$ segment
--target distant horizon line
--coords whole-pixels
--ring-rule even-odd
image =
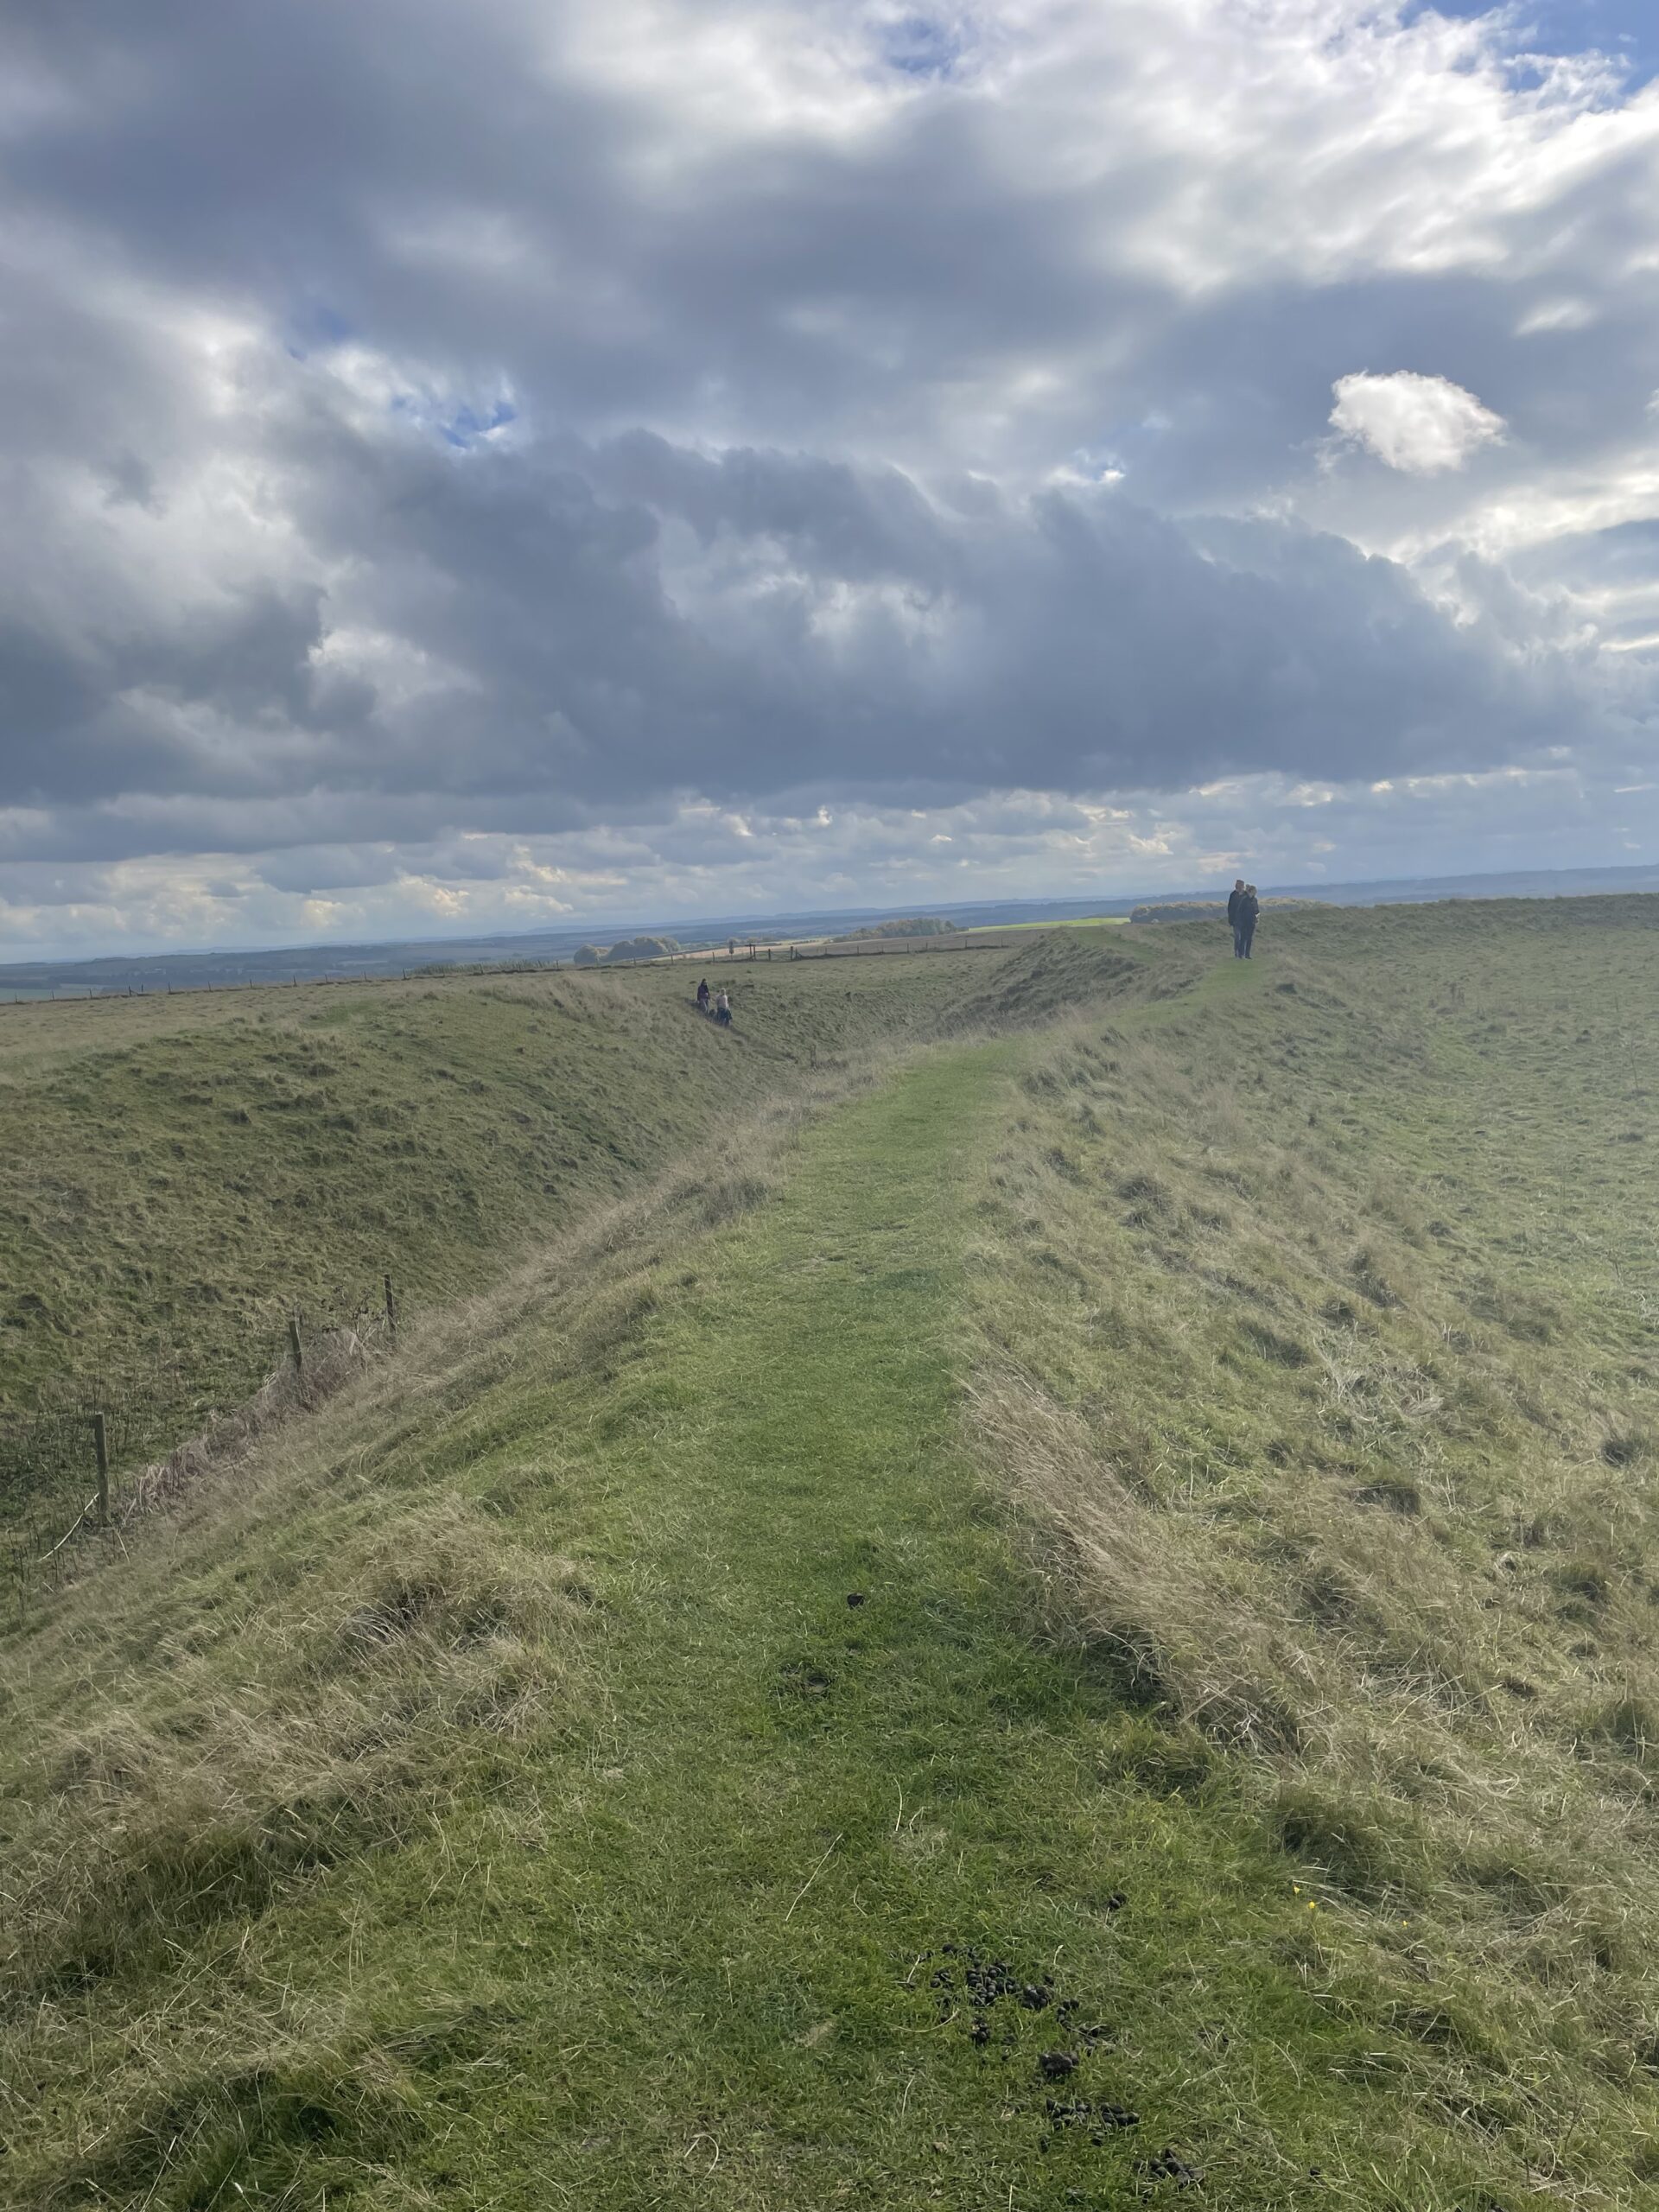
[[[307,958],[407,947],[411,951],[529,943],[555,936],[575,938],[598,931],[658,935],[685,930],[739,933],[796,922],[950,915],[988,909],[1073,908],[1107,912],[1205,899],[1231,886],[1218,877],[1216,884],[1133,892],[1083,891],[938,901],[840,906],[832,905],[741,914],[728,912],[642,920],[636,916],[592,916],[547,922],[529,929],[478,930],[424,937],[391,934],[377,938],[207,943],[138,953],[111,948],[94,953],[44,953],[0,959],[0,974],[36,969],[91,969],[113,961],[129,966],[176,961],[251,957],[270,959],[289,953]],[[1332,882],[1267,883],[1264,896],[1306,896],[1339,904],[1343,893],[1433,890],[1437,887],[1556,878],[1659,877],[1657,862],[1475,869],[1438,874],[1359,877]]]

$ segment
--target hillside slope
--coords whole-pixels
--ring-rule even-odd
[[[988,1175],[979,1237],[973,1427],[983,1465],[1022,1510],[1053,1633],[1114,1667],[1124,1693],[1187,1745],[1180,1787],[1235,1795],[1287,1848],[1313,1915],[1294,1963],[1331,2019],[1356,2031],[1354,2077],[1446,2112],[1488,2139],[1489,2173],[1573,2202],[1605,2202],[1657,2178],[1658,1766],[1659,1194],[1649,1155],[1659,1087],[1659,900],[1302,918],[1277,931],[1273,960],[1218,968],[1201,993],[1144,1019],[1079,1025],[1023,1078],[1023,1107]]]
[[[807,968],[739,969],[735,1030],[721,1034],[690,1010],[692,980],[681,973],[467,978],[3,1010],[0,1111],[0,1393],[23,1397],[68,1365],[130,1367],[186,1344],[208,1386],[252,1336],[266,1357],[274,1314],[373,1284],[385,1268],[428,1298],[477,1283],[537,1230],[629,1187],[730,1116],[744,1113],[803,1064],[928,1023],[966,982],[962,969],[898,963],[821,989]]]
[[[963,1018],[998,1014],[1001,952],[824,965],[766,961],[721,967],[737,1009],[734,1027],[721,1032],[691,1010],[691,971],[436,980],[0,1009],[0,1538],[26,1528],[31,1556],[56,1539],[84,1502],[91,1466],[86,1409],[103,1408],[123,1466],[158,1456],[252,1390],[283,1356],[288,1317],[300,1313],[308,1335],[378,1302],[387,1273],[407,1313],[480,1287],[547,1235],[633,1189],[822,1065]],[[1122,988],[1122,970],[1103,965],[1090,988]]]
[[[392,1359],[7,1632],[0,1698],[0,2171],[18,2205],[545,2206],[1051,2206],[1183,2199],[1243,2207],[1637,2206],[1656,2178],[1649,1789],[1652,1193],[1639,1166],[1651,1081],[1651,917],[1634,901],[1619,918],[1312,917],[1183,993],[1077,1019],[818,1073],[812,1101],[770,1107],[663,1184],[593,1216],[482,1301],[423,1320]],[[1038,947],[1004,1005],[1050,1002]]]

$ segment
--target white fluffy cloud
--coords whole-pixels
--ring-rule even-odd
[[[1336,380],[1330,423],[1344,437],[1362,446],[1390,467],[1410,474],[1428,475],[1462,468],[1481,448],[1503,441],[1506,428],[1503,419],[1469,392],[1444,377],[1403,371],[1385,374],[1354,372]]]
[[[1132,889],[1258,839],[1258,874],[1370,866],[1402,824],[1449,865],[1546,859],[1554,823],[1619,860],[1648,832],[1620,792],[1645,778],[1659,611],[1659,476],[1651,460],[1659,105],[1594,54],[1519,64],[1520,20],[1363,0],[561,0],[291,2],[281,10],[82,0],[0,14],[0,261],[10,322],[0,364],[0,940],[268,936],[526,916],[543,896],[579,915],[953,881]],[[1030,839],[1004,803],[1034,791],[1050,806],[1134,816],[1134,834]],[[852,842],[830,868],[804,830],[824,808]],[[1570,781],[1580,811],[1532,804],[1539,773]],[[479,872],[516,838],[531,873]],[[1388,466],[1332,465],[1332,435]],[[1319,788],[1351,797],[1281,808],[1276,791]]]

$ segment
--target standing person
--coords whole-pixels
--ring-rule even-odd
[[[1248,960],[1252,957],[1253,940],[1260,910],[1260,902],[1255,886],[1246,885],[1239,912],[1239,931],[1242,948],[1241,957]]]
[[[1244,957],[1240,916],[1247,889],[1244,880],[1241,878],[1236,880],[1227,903],[1227,918],[1233,935],[1234,956],[1236,959]]]
[[[710,988],[707,979],[703,978],[699,982],[696,993],[696,1002],[699,1011],[706,1015],[709,1011]]]
[[[728,995],[725,988],[721,988],[715,1001],[715,1020],[720,1026],[730,1026],[731,1012]]]

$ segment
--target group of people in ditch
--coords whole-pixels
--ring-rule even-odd
[[[1233,934],[1235,958],[1251,958],[1254,937],[1260,910],[1260,901],[1255,887],[1241,878],[1236,880],[1227,903],[1227,918]]]
[[[732,1018],[728,993],[723,987],[712,998],[709,981],[705,977],[699,982],[696,996],[696,1006],[700,1013],[715,1020],[719,1026],[730,1027]]]

